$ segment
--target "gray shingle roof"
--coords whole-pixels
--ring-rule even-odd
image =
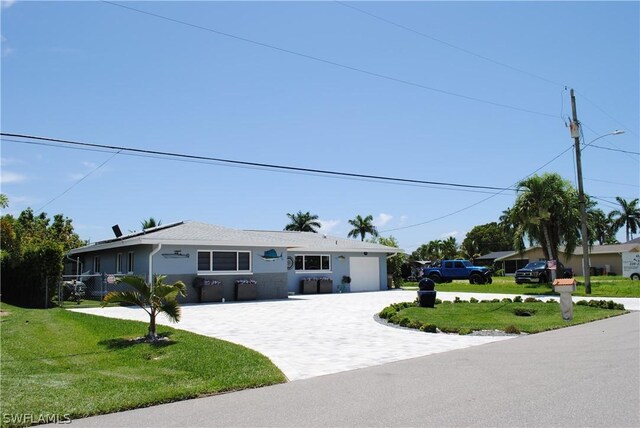
[[[97,242],[91,245],[72,250],[72,254],[126,246],[146,244],[211,245],[220,246],[278,247],[306,251],[366,251],[376,253],[395,253],[403,250],[377,244],[307,232],[240,230],[198,222],[179,222],[154,228],[112,239]]]

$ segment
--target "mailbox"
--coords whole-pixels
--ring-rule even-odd
[[[572,292],[576,291],[576,280],[572,278],[564,278],[560,279],[556,279],[553,283],[554,291],[560,293],[560,305],[562,316],[564,320],[569,321],[573,319],[573,304],[571,294]]]

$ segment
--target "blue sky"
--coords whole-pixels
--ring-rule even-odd
[[[14,2],[2,2],[2,132],[43,136],[90,143],[316,169],[503,188],[509,187],[533,172],[557,172],[575,184],[573,141],[566,126],[571,110],[568,88],[574,88],[586,143],[619,128],[626,134],[602,138],[583,151],[584,191],[596,197],[605,213],[615,208],[616,195],[629,200],[639,197],[640,13],[639,2],[350,2],[120,2],[145,14],[102,2]],[[372,214],[382,235],[395,237],[407,252],[431,240],[455,236],[459,243],[473,226],[494,221],[516,200],[514,191],[463,191],[435,186],[414,186],[181,161],[20,143],[4,140],[1,147],[2,191],[11,199],[7,212],[16,214],[28,207],[70,217],[81,237],[93,241],[112,237],[111,226],[118,223],[123,231],[140,229],[140,220],[152,216],[164,223],[191,219],[234,228],[280,230],[287,224],[287,213],[307,210],[321,218],[324,234],[347,236],[350,218]]]

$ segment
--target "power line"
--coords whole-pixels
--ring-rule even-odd
[[[340,1],[334,1],[337,3],[378,20],[413,33],[451,48],[492,63],[529,76],[557,86],[565,87],[566,85],[549,79],[540,75],[515,67],[500,61],[495,60],[491,58],[453,44],[443,40],[421,32],[410,27],[403,25],[367,11],[348,3]]]
[[[105,0],[101,2],[131,11],[186,26],[205,31],[247,43],[289,54],[356,72],[370,76],[410,86],[476,102],[536,115],[554,118],[558,117],[551,114],[545,113],[474,97],[429,86],[403,79],[370,71],[314,56],[239,36],[173,18],[124,5]]]
[[[336,0],[335,2],[341,5],[373,18],[404,30],[418,35],[422,37],[483,60],[537,79],[556,86],[562,86],[566,92],[566,84],[560,83],[543,76],[511,65],[491,58],[478,53],[424,33],[412,28],[375,14],[355,6],[352,4]],[[600,107],[581,92],[579,92],[581,96],[604,114],[630,132],[637,135],[636,133],[616,118]],[[561,116],[562,118],[563,104],[561,110]]]
[[[640,155],[640,152],[627,151],[619,149],[610,148],[597,145],[593,144],[591,144],[590,147],[592,147],[610,151],[618,152],[628,154],[636,155]]]
[[[374,175],[306,168],[283,165],[260,163],[256,162],[235,160],[188,154],[142,149],[120,146],[106,145],[66,140],[48,137],[42,137],[10,133],[0,133],[1,136],[19,138],[58,143],[87,148],[88,147],[92,148],[145,155],[185,159],[195,161],[204,161],[239,166],[277,170],[288,172],[318,174],[327,176],[374,180],[379,181],[385,181],[413,185],[427,185],[451,188],[479,190],[498,190],[505,191],[510,189],[497,187],[421,180]],[[8,140],[6,141],[21,142],[14,140]]]
[[[625,129],[634,134],[637,136],[636,132],[635,132],[617,119],[611,115],[606,111],[600,107],[582,93],[583,92],[576,91],[577,94],[580,94],[580,96],[595,107],[601,112],[617,123]]]
[[[584,180],[599,182],[610,184],[625,186],[634,187],[640,188],[640,185],[634,184],[625,183],[615,182],[605,180],[589,178],[584,178]]]
[[[118,151],[99,165],[86,174],[81,178],[74,183],[61,193],[55,197],[50,200],[42,206],[35,211],[36,213],[41,211],[47,206],[67,193],[73,188],[79,184],[95,172],[101,168],[112,159],[122,151]]]
[[[522,181],[527,178],[530,177],[569,151],[573,149],[573,145],[570,145],[569,147],[537,169],[509,187],[479,201],[470,205],[457,210],[439,217],[422,222],[414,224],[391,229],[383,230],[379,233],[383,233],[411,228],[424,225],[430,223],[452,216],[485,202],[490,199],[503,193],[507,190],[519,191],[515,187]]]

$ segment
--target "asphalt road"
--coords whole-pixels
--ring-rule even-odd
[[[73,421],[73,427],[180,427],[229,426],[318,427],[466,426],[499,427],[559,426],[566,427],[640,427],[640,312],[564,329],[362,369],[296,381],[281,385],[215,396]]]

